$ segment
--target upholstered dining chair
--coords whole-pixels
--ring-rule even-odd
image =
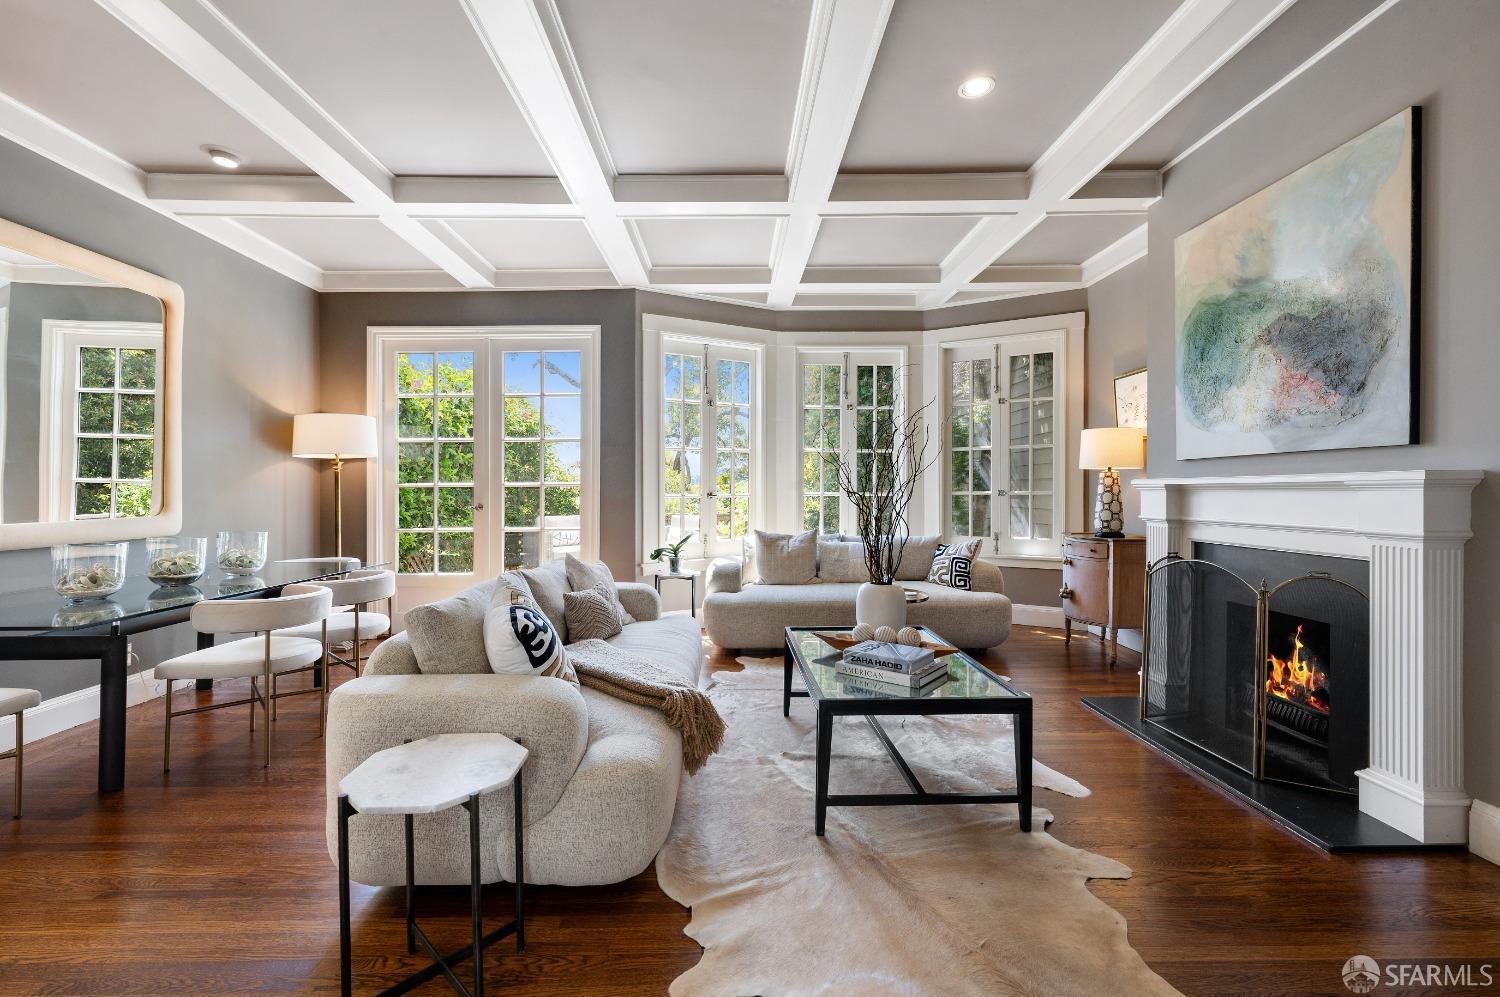
[[[279,597],[249,600],[206,600],[193,605],[190,621],[197,632],[216,634],[251,633],[255,635],[191,652],[158,664],[154,674],[167,682],[165,697],[164,771],[170,771],[170,736],[173,717],[245,705],[250,705],[250,730],[254,732],[256,706],[261,708],[265,723],[264,766],[270,765],[272,732],[271,705],[276,698],[314,693],[323,698],[319,714],[321,734],[326,716],[327,674],[326,641],[304,637],[278,636],[274,632],[286,628],[312,626],[320,629],[332,609],[332,593],[325,587],[304,584],[286,585]],[[174,711],[172,707],[172,688],[177,680],[250,678],[249,698]],[[275,690],[275,676],[312,667],[321,666],[324,682],[311,688],[282,693]]]
[[[22,813],[24,744],[24,710],[38,706],[41,701],[40,691],[18,688],[0,688],[0,716],[13,715],[15,719],[15,748],[0,754],[0,760],[14,757],[14,818],[19,819]]]
[[[350,668],[359,676],[362,670],[361,643],[389,633],[396,585],[395,575],[392,571],[377,569],[353,570],[342,578],[321,580],[309,583],[330,590],[335,607],[348,607],[333,611],[326,621],[326,631],[321,639],[326,641],[330,660]],[[313,623],[276,631],[276,635],[320,639],[320,625]],[[344,643],[352,643],[352,661],[334,653],[333,648]],[[366,607],[385,600],[387,613],[370,612]]]

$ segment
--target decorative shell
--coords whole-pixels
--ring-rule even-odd
[[[875,628],[868,623],[860,623],[852,629],[851,636],[858,641],[863,641],[873,639],[875,635]]]
[[[897,639],[897,631],[892,627],[887,625],[876,628],[873,638],[874,640],[886,643],[895,643]]]
[[[922,642],[921,633],[916,627],[907,626],[902,628],[897,635],[897,639],[900,644],[912,646],[920,646]]]

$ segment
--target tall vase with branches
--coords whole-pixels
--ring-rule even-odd
[[[839,487],[853,507],[870,582],[863,586],[856,604],[856,616],[881,616],[881,620],[861,618],[857,621],[900,626],[905,620],[905,594],[894,582],[909,536],[908,512],[920,480],[940,456],[932,444],[932,432],[926,418],[934,403],[930,400],[900,418],[877,419],[873,428],[872,448],[850,460],[839,454],[828,454],[823,458],[834,467]],[[882,592],[866,592],[867,587],[882,588]]]

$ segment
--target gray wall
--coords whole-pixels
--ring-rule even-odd
[[[1441,468],[1483,469],[1488,473],[1473,495],[1473,538],[1466,549],[1465,672],[1467,789],[1487,801],[1500,803],[1500,616],[1493,604],[1500,582],[1500,436],[1495,429],[1496,374],[1500,369],[1500,336],[1496,335],[1494,263],[1500,256],[1500,112],[1500,3],[1488,0],[1401,3],[1175,168],[1165,178],[1164,198],[1151,209],[1147,297],[1150,368],[1163,373],[1173,371],[1173,238],[1409,105],[1423,106],[1420,442],[1415,446],[1187,461],[1175,461],[1172,377],[1152,377],[1150,471],[1152,477]]]
[[[371,326],[599,325],[601,330],[600,554],[618,578],[634,578],[640,534],[640,479],[637,437],[640,372],[639,335],[634,291],[626,290],[542,292],[460,291],[437,293],[332,293],[319,296],[320,353],[323,376],[320,399],[322,412],[366,412],[367,329]],[[362,465],[344,474],[344,551],[363,556],[366,543],[366,483]],[[331,471],[323,470],[319,536],[328,553],[333,549]]]
[[[3,375],[5,419],[3,521],[12,524],[38,521],[39,489],[37,470],[40,446],[41,377],[40,370],[43,322],[49,320],[146,322],[161,323],[162,311],[158,299],[125,288],[21,283],[9,284],[10,296]]]
[[[185,290],[184,403],[184,534],[210,535],[219,528],[269,529],[273,558],[304,553],[313,547],[314,471],[289,455],[291,414],[317,408],[315,310],[314,293],[165,218],[6,141],[0,139],[0,216],[177,281]],[[37,687],[49,698],[99,682],[96,662],[17,663],[0,663],[4,685]],[[49,553],[36,550],[0,553],[0,586],[7,590],[50,585]],[[191,630],[181,626],[136,638],[136,648],[145,666],[193,647]],[[140,543],[130,554],[136,567],[144,564]]]
[[[1142,258],[1088,288],[1087,380],[1086,423],[1089,428],[1115,426],[1114,377],[1147,366],[1147,319],[1148,259]],[[1121,471],[1125,512],[1125,533],[1143,535],[1144,529],[1139,517],[1139,493],[1130,483],[1145,471]],[[1090,471],[1084,498],[1090,515],[1097,482],[1097,473]],[[1148,385],[1152,378],[1171,380],[1171,368],[1167,367],[1148,374]]]

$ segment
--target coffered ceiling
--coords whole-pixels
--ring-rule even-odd
[[[0,133],[318,290],[607,287],[639,286],[781,308],[920,308],[1085,286],[1146,253],[1145,211],[1162,193],[1162,169],[1396,0],[660,0],[0,0]],[[992,94],[962,99],[958,85],[976,75],[995,79]],[[242,161],[234,171],[210,164],[205,148],[224,148]]]

